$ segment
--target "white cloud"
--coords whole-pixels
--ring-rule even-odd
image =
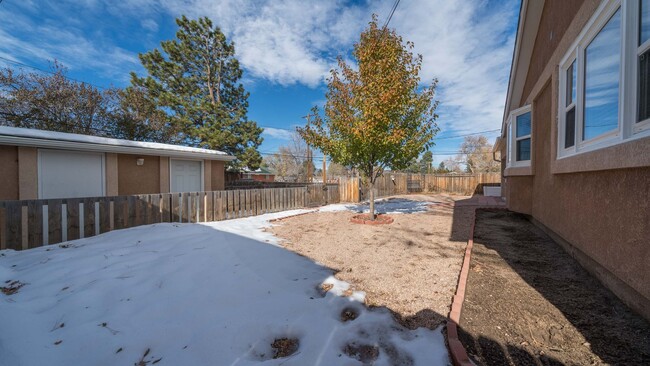
[[[251,2],[235,0],[140,0],[110,3],[93,0],[83,2],[84,11],[132,14],[146,20],[138,21],[142,27],[153,30],[156,23],[150,20],[161,13],[177,16],[184,14],[190,17],[209,16],[235,43],[237,55],[246,72],[246,81],[263,79],[282,86],[298,84],[314,87],[321,86],[330,69],[335,66],[335,57],[340,55],[347,59],[352,46],[370,19],[370,13],[377,13],[382,24],[386,18],[394,0],[370,1],[352,4],[348,1],[262,0]],[[460,133],[493,129],[500,126],[513,48],[517,6],[514,2],[443,0],[411,0],[400,4],[390,23],[404,39],[415,42],[415,51],[423,55],[423,83],[437,77],[440,81],[437,99],[441,101],[439,124],[448,133]],[[136,56],[114,44],[105,36],[98,42],[89,35],[51,25],[29,22],[21,15],[3,13],[0,6],[0,17],[7,20],[0,31],[0,55],[18,55],[20,60],[29,61],[28,57],[59,58],[72,68],[81,67],[96,69],[105,74],[125,73],[140,66]],[[38,43],[13,37],[9,32],[12,28],[30,29],[42,38]],[[25,2],[25,10],[31,2]]]
[[[320,1],[278,0],[244,4],[237,0],[220,1],[218,7],[213,0],[189,0],[182,3],[169,0],[163,0],[164,6],[175,16],[182,14],[193,17],[208,16],[234,41],[240,62],[253,77],[267,79],[281,85],[302,84],[315,87],[321,84],[333,66],[336,55],[348,49],[364,25],[368,9],[338,1]]]
[[[143,28],[152,32],[157,32],[159,27],[158,26],[157,22],[152,19],[150,19],[149,18],[141,21],[141,25]]]
[[[11,13],[0,6],[0,16],[3,20],[3,26],[0,30],[0,56],[31,65],[38,64],[56,59],[71,70],[92,70],[100,75],[120,81],[129,80],[128,71],[132,70],[140,64],[137,55],[112,43],[112,39],[91,39],[79,29],[71,27],[62,27],[50,21],[36,22],[21,13]],[[25,7],[29,3],[20,5]]]
[[[276,139],[284,140],[291,141],[294,135],[294,132],[284,129],[280,129],[269,127],[264,127],[263,135],[266,135]]]
[[[424,59],[422,74],[424,80],[439,79],[439,96],[443,112],[439,121],[443,130],[454,130],[458,132],[469,132],[498,128],[502,117],[514,41],[514,35],[508,32],[517,14],[513,3],[495,4],[491,2],[427,0],[402,3],[395,14],[391,23],[405,38],[414,42],[416,52],[421,53]]]
[[[441,102],[440,126],[445,130],[458,133],[499,128],[502,115],[514,40],[513,25],[517,15],[517,4],[510,2],[427,0],[401,2],[390,23],[404,39],[415,42],[415,51],[423,55],[423,82],[430,82],[435,76],[440,80],[438,98]],[[313,87],[321,84],[331,68],[335,66],[335,57],[340,54],[346,59],[353,43],[357,41],[359,33],[368,23],[371,13],[378,13],[380,22],[385,20],[394,1],[370,2],[357,6],[341,1],[325,1],[278,0],[244,4],[236,0],[220,1],[218,5],[212,0],[187,0],[182,3],[170,0],[163,0],[165,6],[173,15],[186,14],[194,17],[207,15],[214,20],[235,43],[239,59],[250,75],[283,85],[298,83]]]

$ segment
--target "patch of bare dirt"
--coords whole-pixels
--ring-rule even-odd
[[[374,362],[379,356],[380,351],[378,346],[370,345],[358,345],[353,343],[346,345],[343,351],[346,355],[359,361],[365,364],[370,364]]]
[[[400,198],[432,202],[426,212],[407,214],[391,214],[394,220],[393,224],[373,226],[353,224],[349,219],[357,213],[347,211],[335,212],[322,212],[288,218],[279,222],[270,229],[278,237],[284,239],[281,243],[285,248],[310,258],[337,271],[336,277],[351,284],[354,290],[366,291],[366,304],[372,306],[384,306],[393,311],[398,321],[409,328],[425,327],[434,329],[446,319],[457,282],[464,251],[468,237],[472,208],[462,206],[452,210],[452,202],[466,197],[413,195]]]
[[[348,307],[346,309],[345,307],[341,313],[341,321],[344,322],[355,320],[358,316],[358,312],[354,308]]]
[[[280,339],[275,339],[271,346],[274,350],[274,354],[273,359],[283,358],[290,356],[295,353],[296,353],[299,347],[299,340],[295,338],[278,338]]]
[[[15,280],[13,281],[9,280],[5,282],[6,286],[4,286],[0,287],[0,291],[4,294],[9,296],[14,294],[18,292],[25,284],[19,281]]]
[[[461,317],[460,338],[471,357],[480,365],[650,365],[650,324],[633,312],[589,274],[557,244],[521,215],[505,211],[478,211],[474,244],[466,295]]]

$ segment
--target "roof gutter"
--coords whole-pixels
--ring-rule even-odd
[[[62,140],[25,137],[6,135],[0,135],[0,145],[26,146],[44,148],[100,152],[105,152],[127,154],[157,156],[163,156],[181,158],[196,158],[221,161],[232,161],[237,158],[233,156],[207,152],[185,151],[178,151],[165,149],[161,149],[146,147],[124,146]]]

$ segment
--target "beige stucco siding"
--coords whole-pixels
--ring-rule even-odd
[[[126,195],[143,194],[160,193],[160,187],[161,183],[160,176],[160,158],[157,156],[145,156],[122,154],[118,154],[118,189],[119,195]],[[138,158],[144,158],[144,164],[140,166],[136,163]]]
[[[210,160],[204,160],[203,165],[203,169],[204,191],[212,191],[212,161]]]
[[[107,196],[161,193],[166,193],[170,191],[169,157],[159,156],[105,153],[105,183]],[[35,147],[23,147],[0,145],[0,200],[38,199],[38,179],[39,149]],[[204,175],[203,182],[205,191],[225,189],[225,180],[224,173],[225,161],[204,160]],[[137,159],[144,159],[144,165],[137,165]]]
[[[557,103],[559,91],[559,62],[601,2],[586,0],[573,2],[546,1],[538,34],[520,105],[532,104],[533,138],[532,165],[529,174],[514,176],[505,171],[504,192],[508,206],[512,210],[528,214],[555,234],[580,261],[615,293],[644,316],[650,316],[650,248],[646,241],[650,233],[650,138],[645,138],[599,150],[557,160]],[[559,39],[549,40],[551,34]]]
[[[38,149],[31,147],[18,147],[18,173],[19,195],[19,199],[23,200],[38,199]]]
[[[19,198],[18,171],[18,149],[14,146],[10,146],[0,145],[0,200],[15,200]]]
[[[544,71],[557,48],[581,7],[585,5],[584,13],[592,13],[601,1],[587,0],[573,0],[569,1],[545,1],[542,16],[534,46],[530,64],[524,86],[521,105],[525,104],[526,99]],[[584,20],[583,25],[588,18],[583,15]]]
[[[170,166],[169,157],[162,157],[162,155],[159,159],[160,181],[160,193],[169,193],[171,188],[170,183]]]
[[[117,196],[119,193],[118,187],[119,183],[118,176],[118,155],[114,153],[105,153],[105,166],[106,188],[106,196]]]
[[[225,162],[221,161],[212,161],[211,168],[211,186],[212,190],[225,190]]]

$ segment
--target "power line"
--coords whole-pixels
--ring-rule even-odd
[[[21,66],[29,68],[45,73],[53,75],[59,75],[68,80],[73,81],[78,83],[90,85],[100,89],[109,89],[106,87],[97,85],[87,82],[75,79],[67,76],[61,73],[54,72],[52,71],[46,70],[30,65],[17,61],[13,60],[0,56],[0,60],[11,63]]]
[[[390,12],[389,16],[384,24],[382,28],[386,28],[390,22],[394,14],[394,13],[400,2],[400,0],[396,0]]]
[[[262,151],[258,152],[262,155],[271,156],[284,156],[294,158],[298,158],[307,159],[310,157],[307,155],[297,155],[289,153],[276,151],[275,152],[269,151]],[[491,151],[482,152],[478,152],[468,153],[460,151],[450,151],[448,152],[432,152],[432,155],[437,156],[446,156],[461,155],[484,154],[492,154]],[[321,161],[325,156],[311,156],[312,159]],[[331,160],[330,158],[326,160]]]
[[[492,129],[494,130],[489,130],[471,133],[458,135],[449,136],[441,137],[435,137],[434,140],[438,140],[451,139],[469,136],[487,133],[497,132],[501,130],[499,129]],[[277,127],[267,126],[259,126],[260,128],[267,129],[267,128],[272,129],[282,130],[291,132],[295,132],[295,129],[290,129]]]
[[[488,133],[500,131],[500,129],[492,129],[494,130],[489,130],[472,133],[459,135],[451,136],[441,137],[435,138],[438,140],[451,139],[469,136],[486,133]]]

